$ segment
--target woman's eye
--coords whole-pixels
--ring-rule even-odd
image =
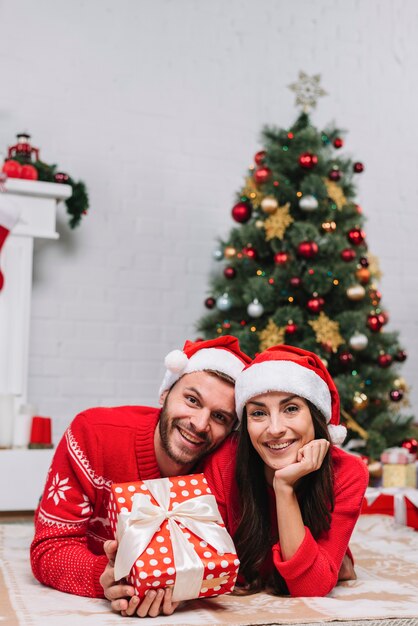
[[[261,417],[262,417],[266,414],[262,411],[260,410],[256,410],[251,412],[250,411],[250,416],[254,418]]]
[[[298,411],[299,409],[300,408],[296,405],[290,405],[285,408],[286,413],[287,412],[290,413],[294,413]]]

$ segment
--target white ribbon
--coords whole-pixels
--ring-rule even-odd
[[[182,524],[220,553],[236,553],[233,542],[225,528],[218,525],[222,521],[214,495],[201,495],[173,505],[170,511],[170,483],[168,478],[143,481],[158,504],[152,504],[149,495],[137,493],[132,497],[132,512],[119,514],[116,536],[119,542],[114,571],[116,580],[127,576],[135,562],[148,546],[152,538],[166,519],[171,539],[176,576],[173,592],[173,601],[192,599],[198,597],[203,582],[204,566],[199,556],[178,525]]]
[[[414,506],[418,507],[418,491],[414,489],[406,488],[367,488],[365,496],[366,500],[369,506],[373,504],[380,495],[391,495],[394,499],[394,519],[399,524],[406,525],[407,518],[406,511],[406,499],[410,500]]]
[[[415,460],[415,455],[409,452],[406,448],[400,447],[392,447],[394,448],[389,448],[383,451],[381,455],[381,461],[387,464],[404,464],[413,463]]]

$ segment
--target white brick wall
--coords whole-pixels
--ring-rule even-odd
[[[402,373],[413,386],[418,372],[418,281],[415,265],[417,261],[418,202],[416,101],[418,96],[418,4],[413,0],[258,0],[117,0],[37,0],[0,2],[0,77],[2,95],[0,105],[0,147],[13,143],[15,132],[28,129],[44,160],[87,182],[92,209],[79,230],[70,233],[63,209],[60,216],[60,241],[37,244],[35,257],[29,396],[41,413],[54,416],[57,437],[76,412],[92,404],[155,403],[164,354],[195,334],[194,323],[202,313],[215,238],[231,229],[230,211],[234,195],[257,148],[260,129],[265,122],[285,126],[294,121],[293,95],[286,87],[302,68],[309,73],[319,72],[328,94],[313,117],[318,126],[334,120],[349,131],[346,148],[366,165],[358,198],[368,218],[367,231],[371,251],[379,256],[384,275],[381,287],[393,328],[397,328],[410,355]],[[418,387],[411,394],[418,414]]]

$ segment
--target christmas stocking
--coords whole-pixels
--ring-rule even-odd
[[[12,205],[8,205],[7,207],[0,206],[0,253],[7,238],[10,232],[18,221],[21,212]],[[4,283],[4,278],[0,268],[0,292],[2,288]]]

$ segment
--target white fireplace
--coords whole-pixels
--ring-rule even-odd
[[[57,203],[71,197],[72,190],[69,185],[14,179],[8,179],[4,185],[5,191],[0,194],[0,208],[7,209],[11,202],[21,213],[19,221],[12,231],[5,243],[1,252],[0,261],[5,280],[3,288],[0,292],[0,394],[12,394],[16,400],[16,408],[29,400],[27,394],[33,255],[34,242],[35,238],[48,239],[58,239],[59,235],[56,231],[56,219]],[[52,455],[52,450],[0,450],[0,510],[26,510],[35,508]]]

